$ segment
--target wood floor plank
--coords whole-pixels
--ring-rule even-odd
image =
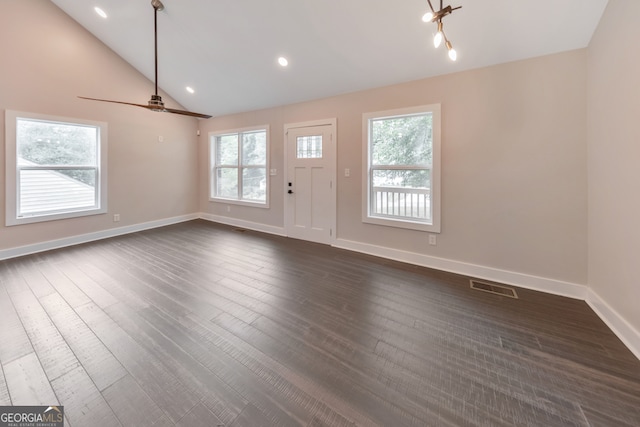
[[[41,364],[49,380],[54,380],[79,366],[79,362],[31,290],[26,290],[9,295],[12,301]]]
[[[41,299],[42,305],[73,352],[99,390],[103,390],[126,375],[126,371],[120,363],[107,348],[58,293],[47,296]]]
[[[0,362],[0,406],[11,406],[11,401],[8,390],[4,373],[4,370]]]
[[[180,344],[184,342],[181,336],[176,334],[176,329],[162,317],[151,314],[156,311],[150,308],[137,313],[125,306],[110,307],[109,315],[126,331],[137,338],[137,342],[149,351],[155,352],[161,359],[164,365],[193,392],[200,396],[205,404],[222,424],[230,423],[244,408],[248,402],[228,384],[223,381],[217,374],[221,365],[218,365],[216,371],[212,371],[198,361]],[[215,353],[209,353],[209,360],[218,362]]]
[[[348,405],[338,399],[334,399],[329,393],[324,393],[322,389],[302,376],[297,376],[265,354],[258,353],[255,348],[230,336],[204,319],[184,318],[180,321],[190,326],[179,328],[182,346],[190,349],[190,353],[197,355],[201,362],[217,372],[225,380],[254,403],[257,409],[282,424],[299,421],[305,424],[304,419],[309,418],[298,413],[301,407],[305,409],[304,413],[310,408],[314,408],[314,413],[333,413],[333,408],[345,409]],[[367,417],[351,413],[361,425],[374,425]],[[294,420],[290,420],[273,404],[273,400],[290,414],[294,415]],[[154,324],[160,324],[168,320],[156,316],[148,318]],[[270,391],[271,387],[264,386],[278,381],[278,389]],[[333,404],[329,407],[319,400],[321,396]],[[353,425],[352,419],[342,423],[333,425]],[[251,374],[256,375],[259,382],[251,381]],[[245,372],[244,378],[239,378],[239,372]],[[285,399],[284,395],[296,397],[292,399]],[[212,360],[211,353],[218,356]],[[342,418],[337,414],[334,419]]]
[[[142,427],[151,426],[166,418],[162,410],[144,391],[131,375],[127,375],[103,391],[103,396],[113,410],[122,425],[126,427]]]
[[[55,289],[59,295],[61,295],[71,307],[76,307],[91,302],[91,299],[73,282],[63,274],[54,265],[46,263],[39,263],[38,268],[42,274]]]
[[[176,427],[223,427],[226,425],[219,419],[203,404],[199,403],[188,413],[180,420],[176,423]]]
[[[103,309],[118,302],[109,292],[102,287],[93,279],[79,268],[73,262],[65,261],[56,264],[57,268],[75,284],[78,288],[82,290],[89,299]],[[78,303],[72,306],[82,305],[83,302],[79,301]]]
[[[75,369],[57,378],[51,382],[53,388],[59,400],[64,407],[65,416],[74,426],[115,427],[121,425],[110,406],[108,405],[103,396],[83,368],[80,366]]]
[[[28,336],[16,312],[12,302],[7,293],[6,289],[0,287],[0,363],[5,364],[24,356],[34,351]]]
[[[35,353],[31,353],[2,366],[3,367],[8,389],[11,396],[12,404],[18,406],[58,405],[60,404],[44,371]]]
[[[92,304],[87,304],[76,309],[79,315],[110,350],[136,381],[169,418],[174,422],[180,419],[199,402],[198,398],[170,372],[166,369],[156,356],[142,348],[136,341],[135,337],[131,337],[100,309]]]
[[[50,283],[37,268],[37,263],[34,258],[20,258],[17,262],[20,267],[19,273],[27,283],[35,295],[39,297],[48,295],[56,291]]]

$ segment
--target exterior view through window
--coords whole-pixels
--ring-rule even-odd
[[[266,129],[260,129],[229,133],[211,135],[211,199],[224,199],[228,201],[245,202],[253,204],[266,204],[268,187],[267,162],[268,145]]]
[[[387,115],[392,112],[366,114],[368,160],[367,171],[368,196],[365,222],[383,223],[400,227],[439,231],[436,219],[438,211],[437,185],[439,176],[439,132],[433,132],[439,129],[439,111],[433,108],[424,108],[417,111],[394,115]]]
[[[8,195],[15,204],[15,208],[7,218],[18,223],[56,219],[104,212],[101,182],[101,137],[104,124],[75,123],[16,116],[14,121],[7,121],[15,133],[15,175],[8,173],[7,181],[16,184],[8,186]]]

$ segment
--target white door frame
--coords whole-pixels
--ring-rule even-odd
[[[330,221],[331,232],[330,235],[330,244],[334,245],[336,241],[337,191],[337,118],[325,119],[294,123],[284,123],[284,174],[283,190],[285,197],[283,202],[284,214],[284,225],[285,235],[289,237],[289,231],[287,226],[291,223],[290,212],[287,205],[288,201],[286,195],[288,188],[289,177],[288,158],[289,149],[288,132],[290,129],[303,128],[318,126],[331,126],[332,142],[329,146],[332,159],[330,166],[329,174],[331,182],[331,198],[330,205],[328,210],[331,216]]]

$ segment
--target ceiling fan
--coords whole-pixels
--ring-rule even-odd
[[[147,105],[134,103],[101,99],[78,96],[78,98],[97,101],[114,103],[141,107],[156,112],[165,112],[189,116],[199,118],[210,118],[213,116],[188,111],[169,108],[165,107],[164,103],[160,95],[158,95],[158,68],[157,17],[157,12],[164,9],[163,3],[159,0],[151,0],[151,4],[154,9],[154,37],[155,59],[155,93],[151,97]]]

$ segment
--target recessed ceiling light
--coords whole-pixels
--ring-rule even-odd
[[[281,66],[286,67],[288,64],[288,60],[284,57],[279,57],[278,60],[278,62]]]
[[[107,17],[107,15],[105,11],[98,7],[95,7],[94,9],[97,14],[101,17],[106,19]]]
[[[194,94],[195,92],[196,91],[192,88],[188,86],[186,88],[187,92],[190,92],[188,93]]]

